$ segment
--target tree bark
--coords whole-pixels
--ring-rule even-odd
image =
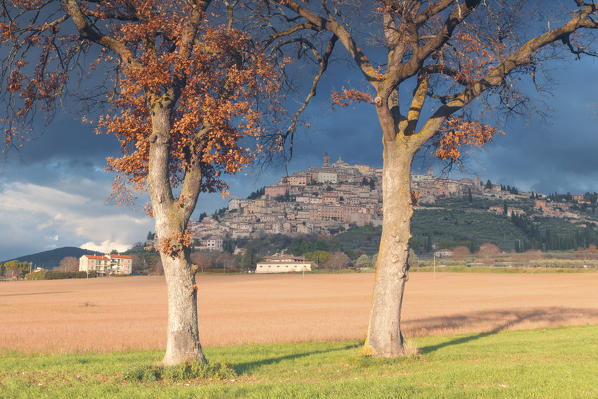
[[[166,351],[163,361],[163,365],[174,365],[189,361],[197,360],[207,362],[202,350],[199,338],[197,311],[197,293],[195,283],[195,274],[192,269],[186,252],[179,257],[174,258],[165,254],[161,254],[167,286],[168,300],[168,311],[167,344]]]
[[[400,326],[403,295],[408,274],[408,266],[407,262],[410,236],[410,223],[413,211],[411,193],[411,167],[414,153],[409,147],[407,139],[403,137],[391,141],[384,139],[382,187],[383,191],[383,226],[378,258],[376,264],[376,276],[373,299],[367,336],[364,347],[364,354],[385,357],[395,357],[404,354],[403,339]]]
[[[199,339],[197,312],[197,297],[194,272],[191,266],[188,249],[178,242],[184,235],[191,212],[195,205],[197,195],[189,195],[190,200],[177,203],[173,198],[169,174],[170,130],[170,118],[171,110],[167,102],[157,101],[152,107],[152,135],[150,139],[150,150],[148,168],[148,187],[159,245],[167,244],[171,249],[167,251],[160,247],[160,254],[167,286],[168,306],[167,345],[163,365],[173,365],[195,360],[206,362]],[[199,192],[199,181],[194,188]],[[188,191],[193,191],[188,187],[184,187]]]

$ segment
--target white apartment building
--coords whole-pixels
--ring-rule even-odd
[[[107,254],[102,256],[90,255],[84,255],[79,258],[79,271],[85,271],[87,272],[94,271],[100,274],[108,275],[109,274],[115,274],[128,275],[132,273],[132,257],[127,255]]]
[[[262,262],[257,263],[256,269],[256,273],[277,273],[300,272],[311,271],[313,263],[304,259],[303,257],[283,254],[281,255],[273,255],[267,258]]]

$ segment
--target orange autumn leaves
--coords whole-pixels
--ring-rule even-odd
[[[485,125],[477,121],[469,121],[460,116],[456,117],[450,116],[444,123],[440,130],[440,139],[436,144],[437,146],[435,154],[439,159],[457,161],[461,158],[461,146],[481,146],[492,141],[496,133],[503,134],[505,133],[489,125]]]
[[[183,41],[181,34],[186,30],[186,12],[174,13],[158,12],[155,18],[152,10],[147,23],[135,24],[135,30],[125,25],[117,32],[119,40],[132,44],[142,67],[124,66],[119,83],[120,96],[113,101],[114,111],[99,120],[98,131],[113,134],[118,138],[124,151],[123,157],[108,159],[109,166],[114,172],[125,174],[136,188],[143,189],[148,163],[149,149],[151,101],[177,96],[171,117],[170,174],[174,185],[181,183],[190,158],[194,153],[200,154],[203,175],[201,191],[224,191],[227,186],[221,179],[221,173],[235,173],[254,160],[261,147],[243,141],[248,137],[258,139],[265,131],[262,124],[262,112],[257,103],[269,104],[265,112],[277,111],[276,95],[280,89],[278,71],[273,62],[260,51],[246,33],[219,26],[202,25],[191,48],[183,46],[171,51]],[[138,44],[148,36],[164,35],[167,46],[148,47]],[[167,91],[174,87],[173,94]]]
[[[120,141],[123,156],[108,158],[108,168],[116,173],[116,194],[124,192],[122,183],[144,191],[149,159],[149,139],[152,134],[151,108],[157,101],[170,102],[169,172],[173,186],[181,183],[192,159],[201,163],[201,191],[225,191],[227,186],[221,178],[223,173],[235,173],[253,161],[262,147],[257,141],[265,132],[264,120],[273,121],[281,108],[276,98],[281,87],[279,77],[280,69],[246,32],[227,28],[217,13],[200,11],[202,3],[149,0],[115,0],[103,2],[75,2],[97,36],[78,34],[73,25],[75,19],[62,1],[11,0],[0,11],[0,32],[2,45],[10,49],[9,65],[4,65],[4,87],[10,95],[11,116],[0,121],[7,126],[4,137],[6,143],[17,139],[14,121],[28,122],[37,111],[53,112],[70,79],[79,79],[78,70],[90,70],[89,74],[80,75],[86,81],[101,81],[107,72],[106,98],[110,105],[109,112],[93,119],[98,133],[114,135]],[[91,52],[91,62],[80,55]],[[97,39],[104,34],[110,39]]]
[[[499,54],[504,51],[504,45],[500,43],[496,45],[496,48],[490,49],[478,38],[474,34],[460,31],[454,35],[449,45],[440,50],[439,57],[450,68],[456,72],[452,77],[456,83],[471,82],[481,79],[484,76],[494,67],[499,63]]]
[[[347,89],[343,87],[340,92],[336,91],[333,92],[331,98],[331,103],[333,107],[336,105],[344,107],[348,106],[354,103],[364,102],[368,103],[373,104],[372,96],[368,93],[354,89]]]
[[[176,257],[182,249],[190,247],[193,235],[187,229],[182,233],[177,233],[173,236],[168,238],[161,238],[158,247],[158,251],[165,254],[170,257]]]

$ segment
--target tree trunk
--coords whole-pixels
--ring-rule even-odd
[[[166,353],[163,360],[163,365],[175,365],[188,361],[199,360],[207,363],[199,339],[197,311],[197,293],[195,283],[195,274],[192,269],[186,253],[181,253],[179,257],[171,257],[165,254],[161,254],[167,287],[168,299],[168,317]]]
[[[191,193],[179,203],[173,199],[169,172],[170,136],[170,116],[171,110],[167,102],[163,103],[157,101],[152,108],[152,135],[150,139],[150,149],[148,167],[148,190],[151,199],[156,231],[167,288],[168,303],[167,345],[163,365],[174,365],[193,360],[206,361],[199,340],[197,312],[197,298],[194,272],[189,257],[189,249],[185,247],[182,242],[190,215],[195,207],[201,176],[196,173],[184,177],[194,187],[186,187],[184,182],[182,191]],[[162,248],[166,244],[169,249]]]
[[[382,182],[383,194],[383,226],[378,258],[376,264],[376,276],[373,299],[367,336],[363,352],[370,355],[385,357],[395,357],[404,354],[403,339],[400,327],[401,310],[405,283],[408,277],[408,245],[410,237],[410,220],[413,212],[411,194],[411,166],[414,153],[409,149],[406,141],[399,139],[388,142],[384,139],[384,153]]]

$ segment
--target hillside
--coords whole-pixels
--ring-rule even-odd
[[[459,245],[466,246],[475,251],[484,243],[491,243],[506,251],[523,251],[531,248],[547,250],[566,250],[586,247],[591,244],[598,245],[598,236],[592,224],[573,223],[561,218],[537,217],[532,220],[525,217],[499,215],[487,212],[488,207],[505,203],[500,201],[477,198],[470,201],[463,198],[439,199],[433,206],[419,207],[414,213],[412,221],[412,235],[411,246],[419,254],[429,253],[434,248],[453,248]],[[329,236],[313,234],[297,235],[293,237],[282,235],[263,235],[257,238],[247,238],[231,240],[228,247],[251,248],[257,255],[266,255],[286,249],[291,253],[298,255],[311,251],[320,250],[331,252],[342,251],[354,259],[359,253],[374,254],[378,251],[381,227],[367,226],[356,226],[338,234]],[[508,205],[527,210],[532,206],[531,200],[509,201]]]
[[[381,170],[361,165],[351,165],[341,159],[331,164],[326,154],[321,167],[312,167],[281,178],[280,182],[261,188],[244,199],[232,198],[227,207],[219,210],[210,217],[203,214],[198,221],[188,223],[197,250],[231,250],[236,247],[253,249],[254,254],[265,255],[285,248],[295,254],[318,250],[354,253],[364,252],[370,255],[378,250],[380,227],[383,223],[382,204]],[[418,199],[412,223],[412,247],[419,253],[429,253],[435,248],[452,248],[456,246],[468,246],[473,252],[483,243],[490,242],[505,250],[524,251],[528,249],[567,250],[598,244],[596,235],[598,220],[595,213],[598,206],[598,193],[572,194],[543,194],[519,191],[515,186],[494,184],[489,180],[485,183],[478,177],[457,180],[435,175],[430,169],[427,174],[412,174],[412,189]]]
[[[58,266],[61,260],[66,257],[74,257],[78,258],[85,254],[90,255],[101,255],[101,253],[76,247],[63,247],[55,249],[23,256],[16,258],[3,260],[2,263],[12,260],[16,260],[22,262],[32,262],[34,266],[44,267],[49,269]]]

